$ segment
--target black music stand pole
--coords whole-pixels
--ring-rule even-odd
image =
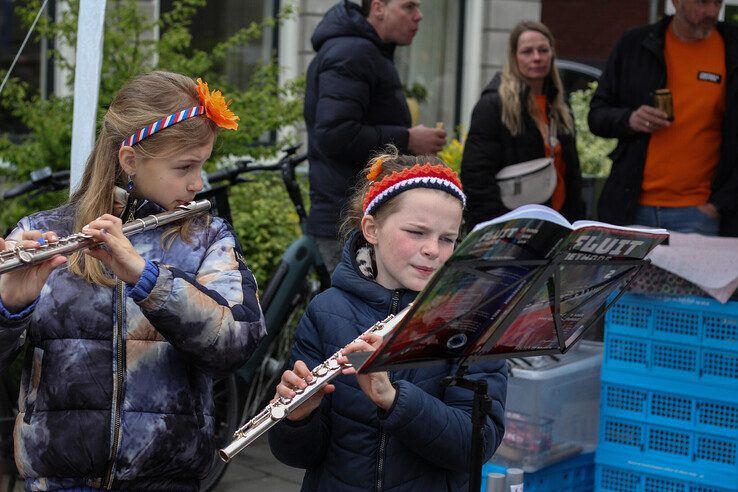
[[[466,371],[466,366],[462,364],[459,368],[455,376],[451,376],[444,378],[443,383],[446,387],[455,385],[467,389],[474,391],[471,419],[472,427],[471,454],[469,466],[469,486],[468,490],[471,492],[479,492],[481,487],[481,477],[483,462],[484,432],[487,414],[491,416],[492,404],[491,399],[488,394],[488,385],[486,379],[482,378],[478,380],[470,380],[463,377],[463,375]]]

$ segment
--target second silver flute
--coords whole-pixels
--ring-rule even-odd
[[[317,366],[312,371],[313,379],[304,390],[294,390],[298,394],[293,398],[280,397],[269,404],[263,410],[235,432],[231,443],[219,451],[219,455],[223,461],[227,462],[276,424],[285,418],[293,411],[340,374],[342,369],[347,366],[340,365],[337,361],[341,354],[340,350],[325,361]],[[391,332],[408,312],[410,305],[395,315],[392,315],[377,323],[362,334],[374,333],[384,337]]]
[[[45,261],[57,255],[67,255],[79,250],[94,246],[97,242],[88,235],[83,233],[79,233],[60,238],[53,242],[49,242],[36,248],[23,248],[17,247],[0,252],[0,274],[12,271]],[[122,229],[123,235],[128,236],[194,215],[207,211],[212,206],[208,200],[199,200],[180,206],[175,209],[157,214],[135,219],[124,224]]]

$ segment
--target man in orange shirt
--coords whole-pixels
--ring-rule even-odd
[[[738,27],[717,21],[723,0],[673,0],[675,15],[652,25],[636,28],[623,35],[609,59],[591,103],[589,122],[592,132],[603,137],[616,137],[620,140],[612,155],[613,167],[600,198],[599,219],[618,224],[637,224],[662,227],[681,232],[695,232],[712,235],[738,235],[738,73]],[[659,89],[667,89],[672,93],[673,120],[663,111],[654,107],[654,92]]]

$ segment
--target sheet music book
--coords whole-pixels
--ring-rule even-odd
[[[393,331],[385,337],[382,346],[370,355],[364,364],[357,357],[356,362],[362,372],[412,367],[454,359],[490,357],[499,358],[566,352],[607,308],[608,298],[631,280],[643,264],[643,258],[657,245],[668,237],[668,230],[625,227],[592,221],[578,221],[572,224],[554,210],[542,205],[526,205],[490,221],[477,225],[428,283]]]

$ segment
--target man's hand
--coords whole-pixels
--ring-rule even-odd
[[[446,131],[442,128],[432,128],[421,125],[417,125],[409,129],[409,138],[408,147],[411,153],[417,155],[425,155],[434,154],[442,150],[446,142]]]
[[[697,209],[709,217],[715,219],[720,219],[720,214],[715,206],[711,203],[707,203],[702,205],[697,206]]]
[[[636,110],[631,113],[628,122],[629,127],[633,132],[650,133],[657,131],[670,126],[671,124],[666,113],[654,107],[646,105],[642,105]]]

